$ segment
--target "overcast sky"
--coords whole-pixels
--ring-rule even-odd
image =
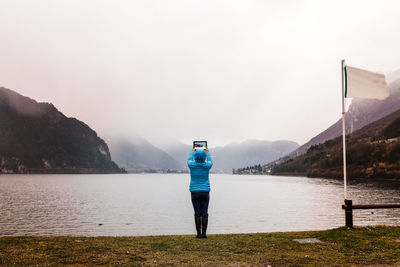
[[[51,102],[66,115],[83,121],[104,137],[128,136],[136,132],[151,141],[162,137],[171,137],[189,143],[195,139],[207,139],[212,146],[248,139],[279,140],[286,139],[304,143],[339,119],[341,110],[340,59],[346,59],[346,64],[386,74],[400,69],[400,1],[290,1],[252,1],[182,0],[138,1],[62,0],[8,1],[0,0],[0,85],[42,102]]]

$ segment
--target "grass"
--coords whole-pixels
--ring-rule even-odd
[[[395,265],[400,266],[400,227],[364,227],[349,229],[344,227],[325,231],[243,234],[211,235],[206,239],[197,239],[192,236],[159,236],[135,237],[0,237],[0,266],[57,266],[61,265],[76,266],[154,266],[179,266],[183,265],[196,266],[298,266],[308,265],[319,266],[368,265]],[[302,244],[292,241],[296,238],[313,238],[319,238],[324,243]]]

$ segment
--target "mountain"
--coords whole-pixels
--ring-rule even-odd
[[[398,71],[389,76],[388,81],[393,81],[389,84],[390,96],[384,100],[366,99],[353,99],[348,111],[345,115],[346,127],[345,125],[346,134],[349,134],[371,123],[392,113],[400,108],[400,71]],[[323,143],[328,140],[342,135],[342,119],[339,119],[337,122],[321,133],[316,136],[293,152],[292,156],[298,155],[304,153],[313,145]]]
[[[129,172],[135,172],[164,170],[162,171],[170,170],[179,171],[184,169],[184,165],[176,160],[164,151],[156,147],[142,137],[136,135],[128,138],[120,138],[109,142],[110,144],[110,148],[113,159],[121,166],[125,168]]]
[[[86,124],[74,118],[68,118],[49,103],[41,103],[0,86],[0,173],[118,173],[123,172],[111,159],[107,144]]]
[[[192,147],[172,138],[165,138],[161,141],[156,141],[152,144],[142,137],[136,136],[128,138],[123,138],[116,142],[109,142],[112,156],[118,164],[133,172],[139,171],[160,170],[164,171],[168,170],[187,171],[187,159]],[[288,154],[299,146],[297,143],[289,141],[278,141],[274,142],[253,140],[248,140],[242,143],[233,143],[222,147],[210,148],[210,152],[213,159],[214,165],[211,172],[231,172],[232,168],[236,168],[250,164],[264,164]]]
[[[213,159],[214,164],[211,170],[213,172],[232,172],[232,169],[244,166],[247,164],[263,164],[279,158],[294,150],[299,146],[297,143],[289,141],[278,141],[274,142],[255,140],[248,140],[241,143],[233,143],[220,147],[210,148],[210,152]],[[171,138],[167,138],[161,142],[156,143],[157,146],[177,160],[183,169],[187,169],[186,164],[188,156],[192,148],[192,146],[180,142]]]
[[[360,178],[364,177],[387,178],[395,178],[400,179],[400,109],[391,114],[370,124],[356,131],[350,135],[346,136],[346,144],[347,168],[348,176]],[[338,137],[317,145],[312,145],[307,152],[296,157],[287,157],[275,163],[271,163],[271,174],[303,175],[313,177],[343,177],[342,137]]]
[[[163,140],[158,140],[152,143],[153,144],[167,153],[179,163],[180,170],[181,169],[187,169],[187,161],[189,154],[192,150],[192,146],[190,145],[185,144],[173,138],[164,137]]]
[[[257,164],[265,164],[277,159],[289,153],[300,146],[295,142],[289,141],[274,141],[248,140],[241,143],[233,143],[222,147],[218,147],[210,150],[213,157],[214,165],[212,170],[216,172],[232,172],[232,169]]]

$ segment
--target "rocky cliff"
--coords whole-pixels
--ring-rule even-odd
[[[50,103],[41,103],[0,86],[0,173],[118,173],[123,171],[112,161],[107,144],[86,124],[74,118],[68,118]]]

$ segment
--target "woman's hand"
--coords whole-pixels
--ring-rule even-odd
[[[208,147],[207,148],[206,146],[205,153],[209,153]]]
[[[195,148],[192,148],[192,152],[195,152]]]

